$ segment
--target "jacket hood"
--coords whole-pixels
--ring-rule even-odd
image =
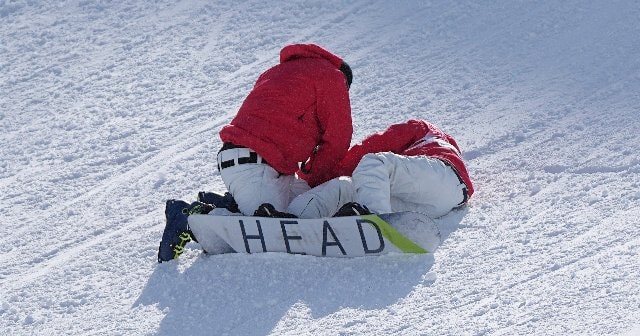
[[[334,65],[338,69],[342,66],[343,60],[339,56],[335,55],[323,48],[317,45],[313,44],[293,44],[284,47],[280,53],[280,63],[300,58],[322,58],[327,60]]]

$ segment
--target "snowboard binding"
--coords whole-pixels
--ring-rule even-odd
[[[260,217],[284,218],[296,218],[298,217],[293,214],[277,211],[273,205],[269,203],[262,203],[255,211],[253,215],[253,216]]]
[[[341,207],[333,216],[334,217],[355,216],[366,215],[373,214],[367,207],[356,202],[348,202]]]
[[[228,191],[223,195],[218,194],[213,192],[203,192],[198,192],[197,200],[203,203],[210,204],[215,206],[215,208],[225,208],[234,213],[239,213],[238,205],[232,195]]]

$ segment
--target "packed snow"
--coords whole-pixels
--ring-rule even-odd
[[[0,0],[0,232],[3,242],[0,257],[0,335],[640,335],[640,30],[640,4],[636,1],[370,1],[196,1]],[[156,255],[164,224],[164,201],[173,198],[193,201],[198,191],[225,191],[214,161],[221,144],[217,131],[231,120],[259,74],[278,62],[279,50],[289,43],[316,43],[343,57],[355,71],[351,97],[354,125],[353,143],[396,122],[418,117],[433,122],[458,140],[477,191],[467,207],[436,220],[445,238],[436,253],[341,259],[270,253],[205,256],[194,242],[178,260],[158,265]]]

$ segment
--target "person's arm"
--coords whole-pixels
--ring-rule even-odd
[[[354,145],[340,163],[339,171],[339,175],[350,176],[364,155],[371,153],[387,152],[400,153],[417,141],[422,135],[426,133],[427,126],[424,122],[417,120],[409,120],[408,122],[399,124],[394,124],[381,133],[375,133],[365,138],[360,144]]]
[[[320,184],[338,176],[337,165],[346,154],[350,144],[353,131],[349,96],[344,77],[341,73],[332,73],[318,89],[317,109],[316,107],[318,121],[322,130],[321,138],[316,150],[298,174],[312,187]]]

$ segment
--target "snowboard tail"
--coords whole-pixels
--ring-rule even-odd
[[[433,220],[423,214],[412,212],[404,212],[385,214],[311,219],[216,215],[215,211],[209,214],[195,214],[188,216],[189,226],[198,242],[208,254],[216,254],[233,252],[246,253],[283,252],[287,253],[337,257],[353,257],[399,253],[432,253],[440,243],[440,233]]]

